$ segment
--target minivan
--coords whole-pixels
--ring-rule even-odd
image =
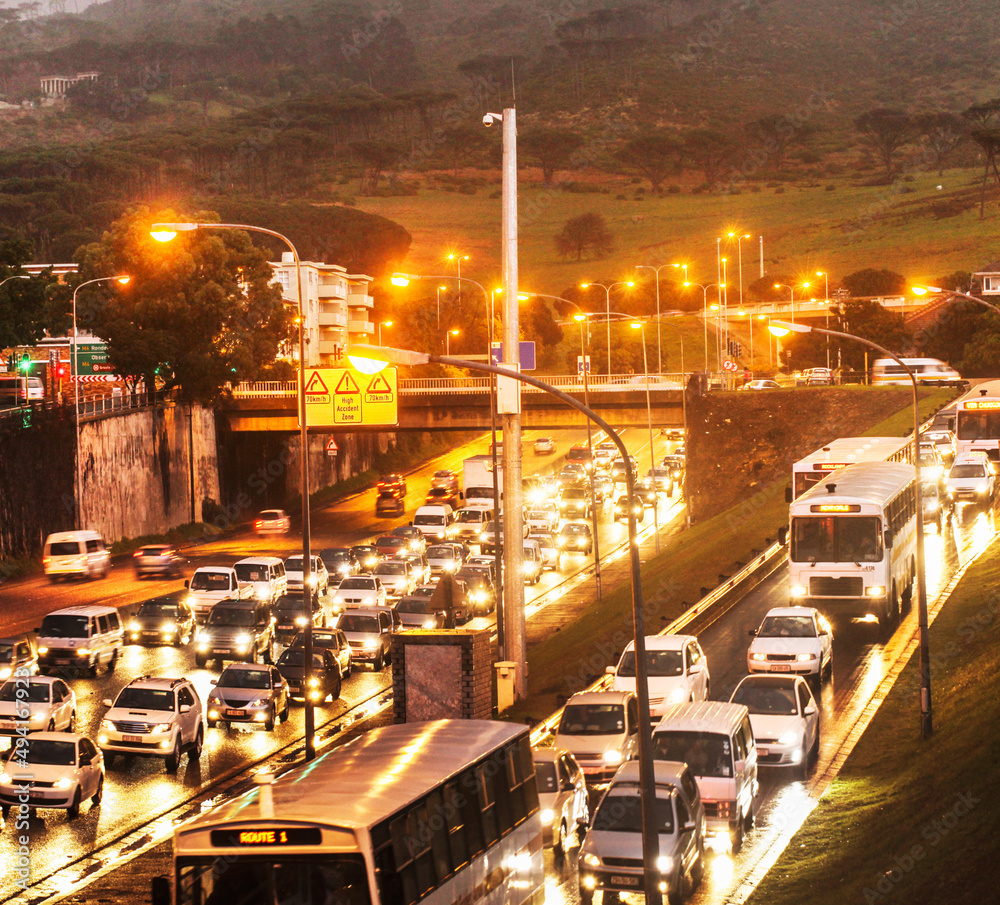
[[[673,705],[667,709],[653,733],[653,746],[655,759],[686,762],[697,782],[705,811],[709,838],[727,839],[734,854],[741,848],[744,834],[752,828],[758,785],[757,751],[747,708],[741,705],[715,701],[700,701]]]
[[[453,520],[452,511],[450,507],[442,505],[426,505],[418,508],[415,513],[412,524],[429,540],[442,541],[447,539],[449,528]]]
[[[574,755],[589,783],[606,783],[612,778],[622,763],[635,757],[637,753],[639,724],[637,701],[633,693],[622,691],[596,691],[575,693],[564,706],[553,744],[557,748],[566,749]]]
[[[43,552],[43,565],[45,573],[53,582],[58,581],[60,577],[77,576],[90,578],[107,576],[110,566],[110,555],[100,534],[92,530],[76,530],[50,534],[46,539]]]
[[[9,375],[2,375],[0,379],[0,404],[20,405],[32,401],[45,399],[44,384],[40,378]]]
[[[101,665],[106,665],[109,672],[113,671],[123,649],[123,629],[117,608],[97,605],[87,605],[66,608],[52,612],[43,618],[41,626],[35,629],[38,654],[39,673],[47,676],[55,666],[89,670],[95,677]]]
[[[257,600],[271,603],[287,592],[287,580],[284,563],[280,558],[271,556],[244,557],[233,565],[239,581],[253,583],[254,596]]]

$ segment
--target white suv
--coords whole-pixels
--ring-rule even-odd
[[[117,753],[165,757],[167,772],[176,772],[182,751],[188,751],[192,760],[200,757],[205,735],[205,717],[203,704],[194,685],[187,679],[177,678],[141,677],[135,679],[120,691],[114,703],[109,698],[102,701],[109,709],[100,725],[98,743],[104,754],[106,767],[111,766]]]

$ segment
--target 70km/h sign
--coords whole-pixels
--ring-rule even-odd
[[[305,402],[307,425],[311,427],[329,427],[347,425],[370,426],[398,426],[398,400],[397,369],[390,367],[374,375],[367,375],[351,368],[306,368]]]

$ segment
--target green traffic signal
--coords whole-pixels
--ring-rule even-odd
[[[30,369],[31,365],[31,361],[29,356],[26,352],[21,359],[19,363],[19,368],[23,373],[27,373]]]

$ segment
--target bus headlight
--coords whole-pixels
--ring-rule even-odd
[[[612,765],[620,764],[622,761],[622,756],[620,752],[616,750],[608,750],[603,753],[602,759],[605,764]]]
[[[807,586],[799,585],[792,585],[789,592],[791,597],[796,598],[803,598],[807,596],[808,592]]]
[[[867,588],[865,591],[866,596],[871,597],[880,597],[885,595],[885,586],[874,586],[874,585]]]
[[[673,865],[673,860],[671,856],[659,856],[657,859],[657,868],[661,874],[671,872]]]

